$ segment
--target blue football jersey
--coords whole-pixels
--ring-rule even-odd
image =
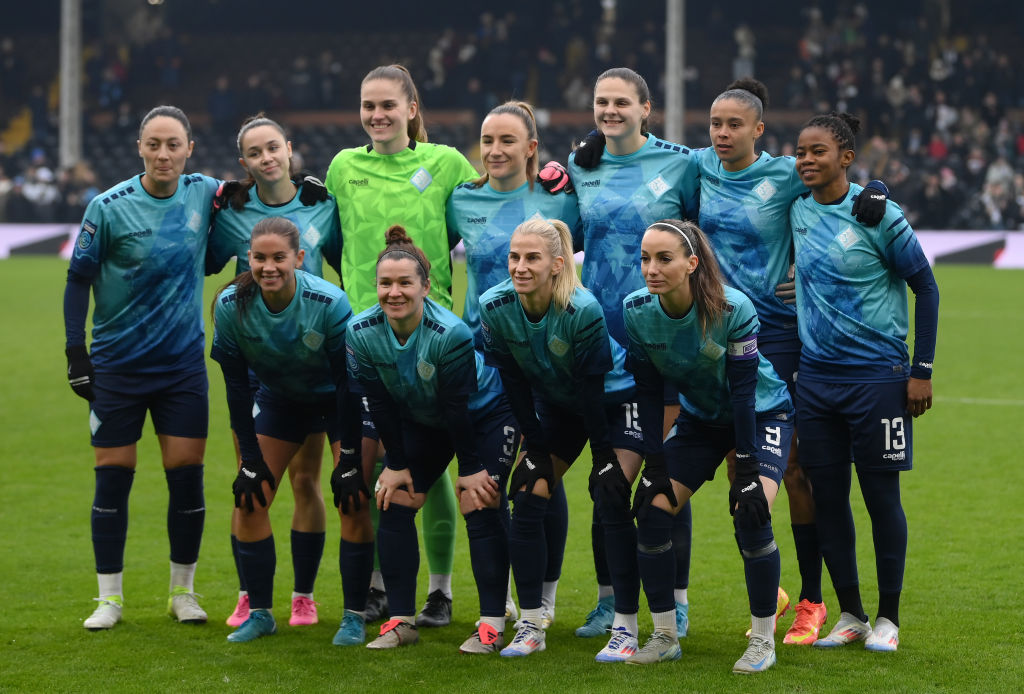
[[[334,397],[337,376],[345,367],[345,332],[352,313],[346,294],[332,283],[297,269],[295,296],[285,309],[276,313],[271,312],[257,293],[248,303],[244,311],[239,310],[236,287],[231,285],[218,296],[215,307],[214,349],[244,360],[263,386],[273,393],[300,402],[308,401],[311,397]]]
[[[303,205],[299,199],[300,190],[291,201],[281,205],[269,205],[259,200],[255,185],[247,191],[249,196],[243,210],[236,210],[229,205],[217,213],[209,241],[207,266],[213,272],[219,272],[232,257],[236,257],[235,275],[250,270],[247,254],[250,246],[251,230],[256,223],[267,217],[283,217],[295,224],[299,231],[300,248],[306,252],[300,269],[322,278],[324,261],[340,273],[341,239],[338,214],[334,197],[330,195],[327,200],[309,206]]]
[[[649,135],[644,145],[631,155],[617,156],[604,151],[599,166],[588,171],[576,165],[574,155],[569,156],[569,171],[579,199],[580,214],[583,221],[583,241],[585,255],[582,271],[582,281],[596,296],[604,312],[610,335],[624,346],[626,340],[622,317],[622,299],[631,292],[645,286],[640,270],[640,246],[644,232],[649,225],[663,218],[696,218],[699,204],[699,175],[695,158],[688,148]]]
[[[708,326],[707,334],[703,335],[695,306],[683,318],[670,318],[661,307],[660,301],[645,288],[632,293],[623,301],[623,307],[630,360],[651,365],[670,384],[679,390],[681,408],[692,416],[707,422],[726,424],[733,420],[726,365],[727,359],[750,358],[756,349],[756,338],[759,328],[758,317],[750,300],[741,292],[731,287],[725,287],[727,306],[720,321]],[[786,386],[763,355],[757,352],[758,364],[755,409],[758,413],[791,412],[792,404]]]
[[[573,411],[579,411],[579,394],[574,385],[580,375],[604,374],[605,393],[608,402],[620,402],[634,387],[633,377],[625,370],[625,353],[623,348],[608,335],[602,311],[596,299],[585,289],[577,288],[566,310],[558,310],[552,306],[541,320],[535,323],[528,320],[511,278],[483,293],[480,299],[481,319],[486,352],[513,358],[519,366],[535,393],[544,399]]]
[[[463,319],[471,329],[478,349],[483,347],[480,333],[479,298],[483,292],[509,278],[508,263],[509,244],[512,233],[518,225],[530,218],[558,219],[566,223],[575,238],[580,238],[582,228],[576,194],[550,194],[536,183],[531,191],[527,182],[513,191],[503,192],[497,191],[488,184],[479,187],[466,182],[455,189],[448,200],[446,214],[450,245],[454,246],[461,239],[466,249],[467,271],[467,289],[463,314]]]
[[[495,368],[485,365],[482,355],[474,349],[469,327],[458,317],[429,298],[425,302],[421,323],[404,344],[399,343],[379,305],[357,314],[351,321],[346,346],[349,376],[356,382],[365,385],[375,382],[383,385],[399,408],[403,417],[431,427],[441,428],[445,426],[439,401],[442,392],[469,394],[469,411],[480,411],[494,406],[503,396],[501,381]]]
[[[144,190],[140,175],[118,184],[94,198],[87,207],[70,263],[70,271],[91,281],[94,298],[91,356],[96,372],[154,373],[182,369],[204,369],[203,274],[212,201],[219,181],[199,174],[180,175],[176,192],[168,198],[155,198]]]
[[[888,201],[886,215],[876,227],[864,227],[852,215],[852,198],[864,189],[851,182],[848,194],[838,204],[820,204],[809,194],[793,203],[790,214],[796,254],[796,281],[799,334],[803,344],[799,376],[843,382],[880,382],[902,380],[909,377],[907,284],[905,280],[927,266],[927,261],[916,236],[896,202]]]
[[[699,226],[709,238],[727,284],[741,290],[754,304],[761,326],[759,340],[763,343],[797,338],[796,308],[775,296],[775,285],[786,281],[791,260],[792,238],[788,211],[794,199],[808,191],[796,173],[793,157],[775,157],[763,152],[754,163],[738,172],[726,172],[712,147],[695,152],[701,173]]]

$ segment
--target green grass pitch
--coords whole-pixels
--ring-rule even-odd
[[[730,674],[731,665],[743,650],[748,616],[741,565],[726,508],[726,483],[722,473],[695,497],[693,562],[690,590],[692,628],[679,662],[644,668],[596,664],[592,658],[604,642],[576,638],[572,633],[596,599],[589,539],[591,505],[586,492],[586,459],[567,478],[571,514],[569,543],[547,652],[516,660],[462,656],[456,649],[473,628],[477,606],[461,522],[458,528],[454,621],[449,628],[422,631],[419,645],[384,653],[329,644],[343,610],[337,564],[338,521],[329,513],[327,546],[317,586],[321,624],[298,629],[288,627],[290,493],[281,494],[273,511],[279,566],[275,589],[279,634],[251,644],[228,644],[223,620],[235,604],[236,580],[228,543],[233,453],[219,368],[211,365],[211,429],[206,458],[207,523],[196,584],[212,620],[202,627],[175,624],[164,614],[167,593],[166,490],[151,426],[147,424],[130,506],[130,528],[126,554],[124,622],[109,632],[91,633],[82,628],[96,590],[88,523],[93,480],[86,405],[72,394],[65,379],[61,306],[66,264],[56,258],[21,257],[0,262],[0,287],[4,296],[0,412],[0,578],[4,589],[0,623],[0,691],[94,692],[117,691],[504,691],[867,692],[1017,692],[1022,688],[1024,528],[1020,502],[1024,481],[1018,442],[1024,415],[1024,272],[941,265],[936,271],[942,295],[933,410],[916,422],[915,470],[903,476],[903,498],[911,531],[898,654],[870,654],[858,645],[835,652],[781,646],[781,633],[791,622],[792,612],[780,622],[778,666],[752,679]],[[869,525],[858,493],[854,492],[861,579],[866,608],[873,617],[877,598]],[[776,533],[783,556],[783,584],[795,599],[799,587],[785,497],[775,511]],[[833,624],[839,612],[826,574],[825,595]],[[425,599],[426,566],[422,561],[418,601]],[[206,299],[227,276],[209,279]],[[641,631],[650,630],[650,617],[641,605]]]

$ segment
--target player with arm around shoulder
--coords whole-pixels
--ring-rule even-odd
[[[148,411],[158,438],[169,492],[168,519],[171,571],[168,613],[180,622],[204,623],[208,616],[197,603],[193,583],[204,523],[203,462],[208,426],[208,403],[202,308],[203,269],[212,200],[219,181],[200,175],[183,173],[194,146],[188,117],[175,106],[155,106],[140,124],[138,148],[145,172],[120,183],[93,199],[88,205],[70,263],[64,300],[68,378],[74,392],[90,402],[89,422],[96,463],[91,525],[100,604],[82,625],[89,630],[110,629],[120,620],[124,600],[122,586],[129,495],[137,462],[137,446]],[[94,302],[91,350],[87,349],[85,329],[91,290]]]
[[[285,217],[299,228],[299,242],[303,255],[300,269],[321,278],[324,260],[340,272],[340,232],[335,202],[320,182],[308,176],[296,182],[292,180],[291,144],[282,126],[261,113],[246,120],[241,126],[236,141],[240,164],[248,175],[244,180],[223,182],[215,203],[214,221],[207,252],[206,273],[217,273],[234,256],[236,276],[250,271],[248,256],[251,232],[257,222],[270,216]],[[320,478],[324,442],[322,435],[310,437],[287,468],[290,484],[295,501],[290,544],[295,575],[289,624],[293,626],[316,624],[319,618],[313,592],[324,545],[326,521]],[[240,588],[236,607],[226,621],[229,626],[239,627],[249,617],[249,599],[244,577],[239,566],[237,539],[238,510],[232,516],[231,546],[239,576]],[[254,394],[260,383],[252,377],[251,386]]]
[[[637,264],[643,232],[651,223],[664,218],[696,218],[699,207],[699,173],[692,149],[661,139],[649,132],[648,123],[652,108],[649,86],[641,75],[626,67],[608,69],[597,78],[594,88],[593,113],[596,128],[570,157],[568,167],[579,199],[583,228],[584,261],[582,275],[583,283],[600,300],[610,335],[624,347],[626,343],[621,307],[622,298],[645,285]],[[676,517],[673,544],[678,564],[675,588],[678,634],[685,637],[689,623],[688,589],[692,522],[690,506],[685,506]],[[576,633],[579,637],[603,635],[611,623],[610,596],[606,595],[607,568],[601,568],[599,541],[595,540],[595,560],[599,585],[599,602]],[[678,393],[665,392],[662,430],[665,434],[678,411]]]
[[[608,335],[602,311],[593,296],[580,286],[574,266],[569,228],[559,220],[529,220],[518,226],[510,241],[509,262],[510,279],[488,290],[480,299],[482,328],[489,362],[497,365],[516,418],[523,430],[526,454],[513,472],[509,489],[515,502],[508,546],[522,612],[520,627],[513,642],[501,652],[505,656],[524,656],[545,648],[541,599],[546,553],[543,523],[550,493],[590,439],[593,465],[588,485],[604,530],[615,595],[615,613],[610,642],[595,658],[600,662],[621,662],[636,649],[639,579],[636,563],[636,532],[627,506],[632,481],[639,467],[642,436],[633,417],[633,381],[624,370],[624,352]]]
[[[249,590],[249,617],[227,639],[233,642],[248,642],[277,631],[271,611],[276,556],[268,512],[278,484],[297,452],[312,441],[322,443],[326,431],[338,467],[352,467],[359,484],[361,471],[357,449],[360,423],[358,402],[347,389],[344,353],[345,330],[352,313],[344,292],[328,282],[297,269],[304,258],[296,225],[282,217],[266,217],[253,227],[248,259],[252,271],[238,275],[214,300],[215,331],[212,358],[220,363],[225,381],[232,427],[237,435],[242,463],[233,487],[238,514],[237,533],[238,560]],[[372,560],[372,544],[366,546],[361,577],[343,576],[347,607],[351,582],[364,596]],[[362,496],[352,500],[357,508],[362,501],[364,526],[369,528],[368,494],[362,484]],[[250,370],[260,384],[254,397],[250,388]],[[342,561],[344,565],[346,546],[342,541]]]
[[[847,179],[848,168],[855,158],[855,138],[860,121],[851,115],[834,113],[813,117],[801,130],[796,151],[796,170],[811,192],[793,203],[790,212],[796,255],[797,310],[802,347],[796,401],[801,430],[801,463],[810,477],[816,506],[821,547],[842,612],[831,633],[813,643],[818,647],[836,647],[863,640],[868,651],[894,652],[898,647],[899,606],[906,560],[907,524],[900,498],[900,473],[912,467],[912,418],[924,414],[932,405],[931,378],[937,327],[939,293],[931,270],[918,241],[898,205],[889,201],[883,222],[872,228],[849,219],[854,197],[865,192]],[[874,630],[863,608],[858,583],[853,519],[850,502],[852,458],[873,529],[879,597]],[[915,335],[913,359],[909,359],[907,285],[915,293]]]
[[[452,245],[461,239],[466,251],[467,286],[463,318],[473,333],[477,349],[483,349],[479,312],[479,296],[488,289],[508,279],[508,259],[509,242],[516,226],[530,218],[556,218],[565,222],[576,236],[582,230],[577,201],[563,167],[553,162],[546,165],[540,177],[537,168],[537,127],[532,107],[524,102],[509,101],[492,109],[481,125],[480,147],[485,173],[479,179],[462,184],[455,189],[448,201],[446,213],[449,237]],[[542,625],[547,628],[554,620],[557,585],[560,577],[568,528],[568,510],[564,487],[560,485],[555,488],[545,519],[548,557],[544,580]],[[509,594],[508,615],[515,615],[515,605]]]
[[[506,474],[514,458],[519,434],[496,373],[474,349],[469,328],[456,316],[427,297],[430,291],[430,262],[401,227],[396,225],[387,231],[387,244],[380,254],[377,269],[378,305],[354,317],[347,346],[349,374],[365,394],[369,412],[387,450],[384,467],[375,486],[379,512],[378,541],[381,569],[387,590],[391,618],[381,627],[380,636],[366,647],[384,650],[417,642],[418,630],[414,623],[416,579],[420,557],[414,520],[429,490],[446,472],[454,453],[458,462],[457,495],[469,537],[470,558],[480,602],[479,628],[459,647],[462,653],[486,654],[496,652],[503,644],[505,601],[509,567],[506,529],[500,513]]]
[[[729,450],[737,449],[736,477],[730,488],[729,503],[745,573],[752,631],[746,650],[732,668],[739,674],[765,671],[775,663],[774,627],[781,558],[772,531],[770,511],[785,469],[792,436],[792,404],[784,383],[757,349],[758,317],[748,297],[723,284],[718,264],[705,236],[694,223],[668,218],[651,225],[642,238],[641,265],[648,288],[632,293],[623,303],[628,338],[628,367],[636,378],[641,428],[658,426],[661,415],[661,398],[666,381],[680,391],[680,413],[665,443],[645,437],[646,464],[633,502],[638,521],[638,562],[655,626],[654,634],[630,662],[651,663],[679,658],[671,591],[675,562],[670,554],[672,515],[712,476]]]

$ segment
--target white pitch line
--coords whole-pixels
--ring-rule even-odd
[[[932,399],[938,402],[950,402],[967,404],[1001,406],[1020,407],[1024,407],[1024,400],[997,399],[983,398],[969,398],[942,396],[937,396]]]

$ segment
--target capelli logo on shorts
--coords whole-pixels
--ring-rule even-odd
[[[894,462],[903,461],[906,459],[906,450],[893,453],[889,453],[883,454],[882,459],[892,461]]]

